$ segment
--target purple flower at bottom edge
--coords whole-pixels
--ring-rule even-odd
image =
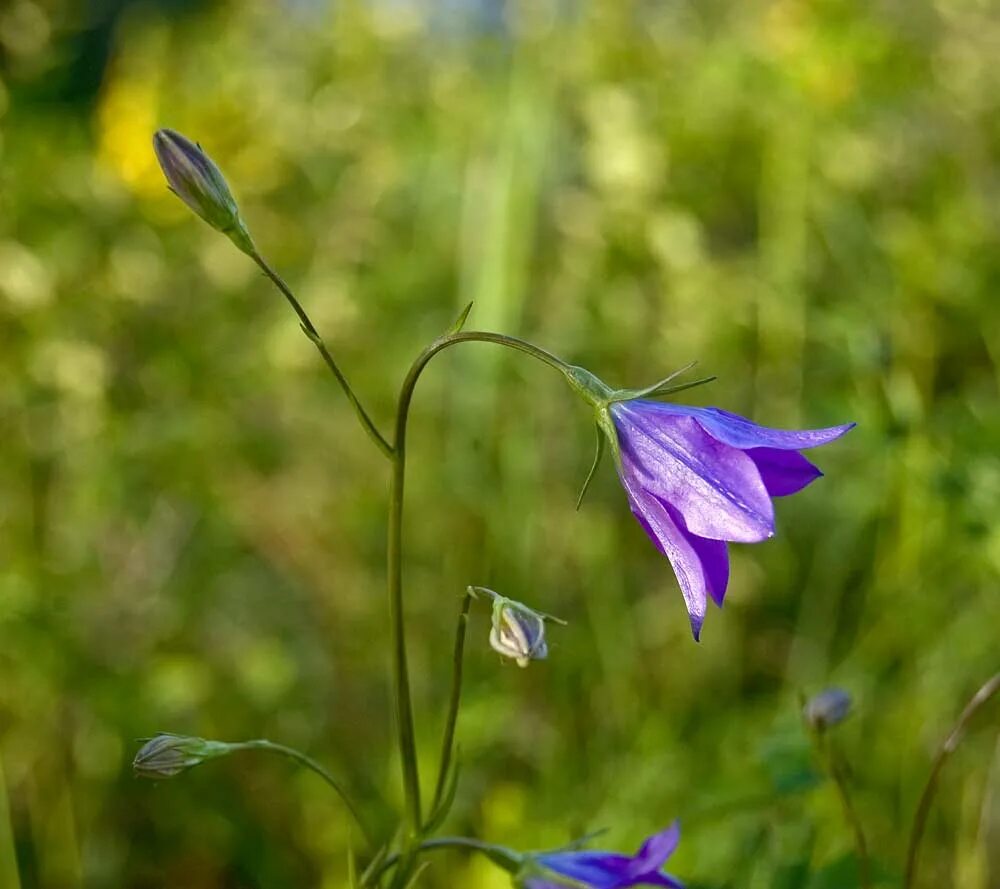
[[[853,428],[854,423],[817,430],[792,431],[766,428],[717,407],[701,408],[642,400],[612,403],[610,409],[620,451],[619,473],[632,510],[647,534],[672,563],[688,610],[695,639],[699,638],[709,596],[721,607],[728,583],[729,565],[726,542],[760,542],[774,535],[774,513],[771,498],[796,493],[823,474],[799,451],[829,443]]]
[[[634,856],[602,851],[573,851],[545,853],[531,856],[532,871],[519,882],[526,889],[565,889],[570,886],[579,889],[623,889],[635,886],[657,886],[684,889],[683,884],[661,870],[678,845],[680,835],[679,824],[675,822],[667,828],[648,838]]]

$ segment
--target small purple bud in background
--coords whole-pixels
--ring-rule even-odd
[[[829,688],[819,693],[808,701],[804,708],[803,714],[806,721],[812,728],[818,731],[822,731],[843,721],[850,713],[852,702],[849,693],[842,689],[836,688]]]
[[[548,620],[565,626],[564,621],[533,609],[517,601],[509,599],[483,587],[468,587],[471,594],[484,593],[493,599],[491,630],[489,640],[491,647],[503,656],[513,659],[522,668],[527,667],[530,661],[546,659],[548,651],[545,635],[545,624]]]
[[[238,745],[167,733],[161,733],[148,740],[136,754],[132,767],[137,777],[160,779],[173,777],[210,759],[226,755],[236,749]]]
[[[241,217],[235,200],[220,170],[201,148],[181,134],[171,129],[160,129],[154,134],[153,143],[155,154],[171,190],[194,212],[214,228],[227,235],[241,251],[251,256],[255,253],[253,241]]]

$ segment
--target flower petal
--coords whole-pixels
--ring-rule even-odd
[[[613,404],[611,410],[618,435],[622,461],[641,486],[672,506],[681,515],[688,530],[700,537],[741,542],[759,542],[774,535],[773,506],[754,462],[741,450],[713,438],[693,417],[645,409],[647,405],[663,407],[655,403],[642,401]]]
[[[759,447],[746,450],[747,454],[757,466],[766,489],[771,496],[784,496],[798,492],[824,474],[798,451]]]
[[[761,426],[736,414],[717,408],[696,409],[695,418],[714,437],[734,447],[745,449],[749,448],[764,447],[787,450],[801,450],[828,444],[850,431],[857,424],[853,423],[812,430],[783,430]]]
[[[718,606],[722,607],[729,579],[729,562],[727,542],[700,537],[691,533],[686,529],[682,517],[665,504],[676,526],[700,559],[705,578],[707,592]]]
[[[678,581],[688,611],[694,638],[698,639],[707,608],[708,583],[701,558],[691,543],[689,537],[680,530],[661,501],[641,487],[627,470],[621,474],[621,480],[628,496],[632,511],[647,534],[658,548],[670,561]]]
[[[621,854],[597,851],[574,851],[539,856],[538,861],[547,869],[557,874],[582,883],[594,889],[610,889],[623,885],[622,880],[629,880],[629,869],[632,859]]]
[[[802,450],[827,444],[842,436],[855,427],[856,423],[852,423],[812,430],[783,430],[761,426],[743,417],[720,408],[710,407],[705,408],[644,400],[637,400],[628,404],[641,407],[644,412],[666,415],[694,417],[710,435],[720,441],[740,449],[767,447],[785,450]]]
[[[662,831],[647,838],[633,859],[629,869],[630,875],[635,876],[660,871],[665,863],[676,849],[680,839],[680,828],[678,820]]]

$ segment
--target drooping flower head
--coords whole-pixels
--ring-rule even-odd
[[[522,889],[565,889],[570,886],[579,889],[625,889],[637,886],[654,886],[683,889],[683,884],[673,877],[663,872],[663,867],[678,845],[680,835],[679,824],[675,822],[666,829],[648,838],[634,856],[594,850],[560,851],[527,855],[521,870],[515,877],[515,884]]]
[[[489,639],[490,646],[503,656],[513,659],[522,668],[527,667],[531,660],[545,659],[549,653],[545,636],[545,623],[549,621],[561,624],[565,622],[546,613],[537,611],[515,600],[510,599],[484,587],[469,587],[470,594],[485,594],[493,600],[491,627]]]
[[[796,493],[823,474],[799,452],[834,441],[854,427],[853,423],[816,430],[792,431],[766,428],[720,408],[701,408],[651,401],[642,396],[672,391],[659,384],[646,390],[615,392],[588,373],[574,367],[575,375],[567,374],[572,384],[596,407],[598,427],[610,443],[632,511],[657,548],[670,560],[685,600],[695,638],[699,637],[709,598],[721,607],[729,580],[728,542],[757,543],[775,535],[774,514],[771,498]]]

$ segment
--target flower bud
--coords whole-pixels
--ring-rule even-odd
[[[843,721],[850,713],[852,701],[849,693],[842,689],[836,688],[830,688],[821,692],[808,701],[804,709],[804,717],[806,721],[814,730],[821,731]]]
[[[471,591],[485,593],[493,599],[491,630],[489,640],[491,647],[503,656],[513,659],[523,669],[532,660],[546,659],[548,652],[545,636],[545,622],[549,621],[564,624],[561,620],[530,608],[522,603],[505,597],[483,587],[471,587]]]
[[[253,241],[241,217],[235,200],[220,170],[200,147],[176,131],[169,129],[160,129],[154,134],[153,143],[157,159],[171,189],[189,208],[214,228],[228,236],[240,250],[249,255],[254,253]]]
[[[167,733],[161,733],[147,741],[137,753],[132,766],[136,776],[154,779],[168,778],[173,777],[210,759],[225,755],[233,751],[235,745],[193,737],[184,736]]]

